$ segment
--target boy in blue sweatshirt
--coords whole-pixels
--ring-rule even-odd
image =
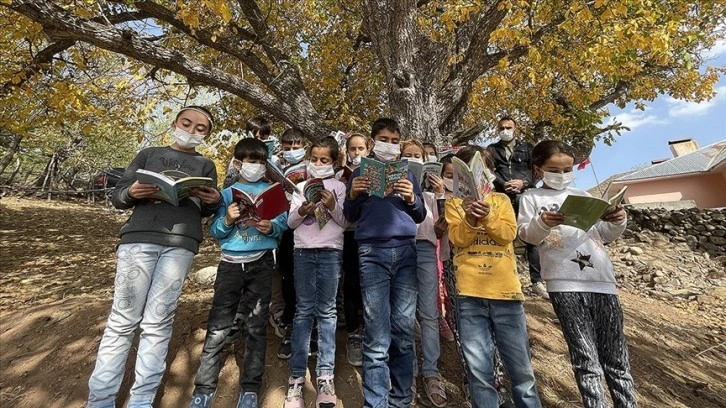
[[[268,187],[269,183],[260,181],[266,170],[267,148],[263,142],[254,138],[247,138],[239,141],[235,147],[233,164],[240,174],[238,181],[221,192],[225,204],[217,211],[210,227],[211,236],[220,241],[222,256],[215,283],[215,290],[207,326],[207,332],[201,357],[201,362],[195,380],[195,390],[189,408],[205,408],[211,406],[222,364],[221,354],[226,338],[233,327],[239,304],[244,313],[246,336],[245,340],[244,367],[240,367],[240,397],[237,408],[255,408],[264,370],[266,343],[266,322],[271,294],[271,279],[274,266],[273,250],[278,246],[278,238],[287,227],[287,214],[283,213],[272,220],[261,220],[254,226],[234,223],[240,216],[240,206],[232,201],[232,188],[240,189],[254,197]]]
[[[394,184],[393,194],[382,198],[368,194],[371,182],[365,177],[361,176],[359,167],[351,174],[344,205],[344,214],[348,221],[358,223],[355,238],[359,243],[360,279],[364,310],[363,373],[363,385],[364,407],[408,407],[412,400],[414,345],[414,323],[417,293],[417,261],[416,242],[417,224],[425,220],[426,212],[419,184],[412,172],[408,171],[408,176]],[[372,124],[371,136],[374,142],[373,152],[375,159],[386,162],[397,159],[400,155],[400,130],[396,120],[381,117]]]

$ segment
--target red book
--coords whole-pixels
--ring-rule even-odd
[[[232,193],[233,201],[240,206],[241,216],[235,221],[237,225],[255,226],[259,220],[271,220],[283,213],[289,211],[289,204],[283,188],[279,183],[274,183],[268,187],[259,194],[253,197],[249,193],[232,186]]]

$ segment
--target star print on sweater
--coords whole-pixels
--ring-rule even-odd
[[[585,255],[581,253],[578,251],[576,251],[577,255],[578,256],[574,259],[569,260],[576,263],[579,265],[581,272],[586,267],[594,268],[594,267],[591,261],[591,255]]]

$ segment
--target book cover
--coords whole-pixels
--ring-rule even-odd
[[[596,223],[613,210],[623,201],[627,186],[623,186],[614,197],[609,200],[593,197],[572,195],[568,195],[558,211],[565,215],[565,219],[564,224],[578,228],[584,231],[589,231]]]
[[[233,186],[232,189],[232,200],[240,206],[241,215],[235,222],[237,225],[252,226],[256,225],[259,220],[271,220],[283,213],[289,210],[289,203],[286,196],[285,191],[280,183],[273,183],[255,197],[246,192]]]
[[[494,190],[493,182],[495,177],[491,171],[487,169],[478,151],[468,165],[456,157],[452,158],[453,171],[454,175],[453,180],[454,195],[461,198],[473,198],[479,200],[483,200],[491,194]]]
[[[391,193],[393,189],[393,184],[397,181],[407,177],[408,171],[408,164],[406,160],[402,160],[384,163],[370,158],[362,158],[360,168],[361,168],[360,175],[369,178],[371,186],[370,185],[369,194],[383,198]]]
[[[420,181],[422,191],[433,192],[433,187],[428,179],[430,174],[432,174],[440,177],[443,166],[440,162],[426,162],[423,166],[422,176]]]
[[[213,187],[213,179],[206,177],[194,177],[182,172],[173,170],[159,173],[139,168],[136,172],[136,178],[140,183],[156,185],[159,189],[159,193],[149,198],[165,201],[175,206],[179,205],[180,201],[189,196],[193,188],[201,187]]]

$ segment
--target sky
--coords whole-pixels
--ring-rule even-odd
[[[615,106],[610,107],[611,117],[603,122],[609,124],[616,119],[632,129],[628,131],[623,131],[609,147],[600,141],[595,147],[590,157],[592,163],[583,170],[576,170],[575,185],[579,188],[588,189],[602,182],[610,176],[644,166],[654,160],[673,157],[667,141],[691,138],[703,147],[726,139],[726,76],[722,76],[715,87],[716,95],[713,99],[699,103],[676,100],[668,96],[662,96],[648,103],[645,111],[636,110],[632,104],[621,110]],[[710,59],[706,66],[726,66],[726,39],[719,41],[707,54]]]

